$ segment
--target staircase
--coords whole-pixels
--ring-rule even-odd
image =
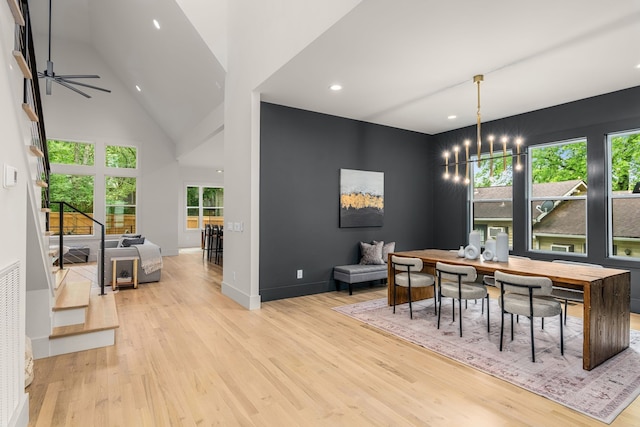
[[[51,355],[62,354],[107,346],[115,344],[115,331],[119,326],[116,304],[113,293],[99,295],[99,288],[92,288],[92,283],[87,280],[67,280],[70,269],[55,271],[55,301],[52,307],[52,332],[49,338],[49,346]]]
[[[28,186],[31,213],[35,219],[30,224],[28,232],[35,244],[27,246],[28,270],[33,281],[29,283],[29,273],[27,278],[27,332],[33,343],[34,357],[38,358],[79,351],[115,344],[115,331],[119,326],[114,294],[99,294],[100,289],[92,287],[91,281],[77,279],[69,280],[70,269],[60,269],[53,267],[53,262],[60,255],[58,250],[51,254],[49,247],[49,225],[50,203],[48,186],[50,170],[46,142],[46,137],[31,30],[27,0],[7,0],[16,25],[13,56],[24,77],[23,101],[20,106],[30,123],[31,140],[26,149],[32,185]],[[49,311],[43,316],[43,310]]]

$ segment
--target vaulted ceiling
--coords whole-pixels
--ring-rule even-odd
[[[471,125],[476,121],[476,89],[471,80],[475,74],[485,74],[482,86],[482,118],[487,121],[640,85],[640,0],[607,2],[600,0],[539,0],[535,2],[515,2],[511,0],[490,0],[484,1],[368,0],[363,2],[265,81],[259,88],[265,101],[432,134]],[[89,43],[112,69],[125,86],[175,142],[224,101],[225,70],[174,0],[53,0],[53,37]],[[48,1],[30,0],[34,30],[44,35],[47,30]],[[340,83],[344,89],[335,93],[327,88],[334,83]],[[202,14],[212,13],[206,3],[201,2]],[[59,73],[73,71],[56,64]],[[154,28],[152,19],[159,20],[161,30]],[[47,58],[38,58],[39,64],[44,64]],[[136,94],[135,84],[143,89]]]

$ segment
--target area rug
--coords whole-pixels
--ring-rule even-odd
[[[582,319],[569,317],[564,329],[565,339],[564,357],[560,353],[559,318],[546,318],[543,331],[538,318],[534,324],[536,363],[531,362],[530,332],[528,319],[522,317],[519,323],[514,323],[514,341],[510,340],[509,316],[505,316],[505,334],[503,351],[499,352],[500,330],[500,314],[497,301],[491,300],[491,332],[487,333],[486,314],[481,314],[481,304],[471,302],[463,312],[463,338],[459,337],[458,314],[456,310],[456,321],[452,322],[451,301],[443,302],[441,325],[437,330],[437,318],[434,314],[433,300],[424,300],[413,304],[413,321],[409,317],[409,304],[397,305],[395,315],[385,298],[333,308],[334,310],[493,376],[504,380],[603,422],[610,423],[640,394],[640,332],[632,330],[629,348],[589,372],[582,369]]]

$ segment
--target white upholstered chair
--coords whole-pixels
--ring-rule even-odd
[[[532,361],[535,362],[534,328],[533,321],[535,317],[549,317],[559,315],[561,355],[564,353],[562,307],[561,303],[551,297],[552,282],[548,277],[526,276],[516,275],[495,271],[496,286],[500,289],[499,304],[501,308],[501,323],[500,352],[503,347],[504,317],[505,312],[511,314],[511,340],[513,340],[513,314],[520,315],[528,317],[530,322],[531,340]]]
[[[412,318],[412,302],[411,289],[413,288],[434,286],[434,313],[436,312],[435,295],[435,279],[432,275],[420,272],[423,268],[423,263],[421,259],[409,257],[401,257],[392,255],[392,267],[396,273],[394,278],[393,299],[393,311],[395,314],[396,298],[396,291],[397,287],[403,287],[408,289],[408,293],[410,313],[410,318]]]
[[[437,326],[439,330],[441,313],[442,297],[447,297],[452,298],[452,305],[453,321],[455,321],[455,300],[459,301],[460,314],[459,315],[459,322],[460,336],[462,336],[462,300],[477,299],[487,298],[487,329],[490,330],[489,317],[489,298],[486,286],[480,283],[476,283],[477,273],[474,267],[470,266],[455,265],[438,262],[436,264],[436,272],[438,283],[438,297],[439,305]],[[484,312],[484,299],[482,311]]]

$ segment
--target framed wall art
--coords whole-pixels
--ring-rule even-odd
[[[379,227],[383,225],[384,211],[384,172],[378,172],[347,169],[340,169],[340,227]]]

